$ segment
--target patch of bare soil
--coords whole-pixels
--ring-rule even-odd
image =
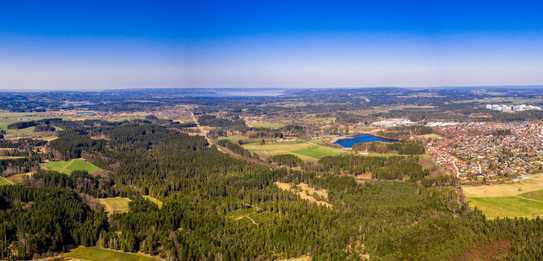
[[[511,246],[511,242],[508,240],[497,240],[495,241],[487,242],[471,248],[467,249],[463,255],[458,258],[453,260],[466,261],[481,261],[502,260],[506,260],[510,252]]]
[[[310,261],[313,259],[309,256],[306,255],[298,257],[295,258],[281,259],[278,261]]]
[[[315,204],[331,208],[334,206],[327,202],[328,198],[328,194],[327,190],[323,189],[316,189],[304,183],[301,183],[297,185],[294,185],[290,183],[279,182],[275,182],[275,184],[279,189],[295,193],[302,199]]]
[[[253,219],[249,216],[244,215],[244,216],[237,217],[235,220],[238,221],[245,218],[246,219],[248,219],[252,224],[257,225],[259,224]]]

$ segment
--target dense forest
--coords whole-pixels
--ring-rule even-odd
[[[70,245],[83,245],[87,246],[94,245],[98,238],[99,232],[107,228],[107,222],[105,214],[92,211],[81,199],[76,193],[66,189],[26,187],[20,186],[0,186],[0,239],[0,258],[5,259],[9,258],[28,259],[35,257],[40,254],[49,254],[67,250]]]
[[[298,157],[296,155],[288,154],[278,154],[280,155],[275,155],[271,157],[270,157],[269,161],[280,165],[292,168],[297,167],[299,167],[303,165],[303,161]]]
[[[373,259],[380,260],[439,260],[484,257],[489,247],[498,246],[512,259],[527,259],[543,255],[543,220],[511,219],[486,220],[482,213],[467,208],[451,177],[433,177],[419,165],[417,156],[372,157],[350,156],[325,157],[311,167],[298,170],[255,164],[233,158],[208,145],[203,137],[185,135],[171,128],[144,121],[123,123],[113,128],[95,125],[86,134],[67,128],[51,146],[66,159],[92,154],[91,160],[100,159],[96,163],[107,170],[107,176],[94,176],[78,171],[69,176],[40,170],[23,186],[0,187],[0,252],[2,258],[24,259],[57,253],[77,245],[92,245],[134,252],[140,251],[170,260],[266,260],[308,255],[317,260]],[[304,185],[327,192],[327,207],[304,200],[294,193],[279,189],[276,182]],[[102,209],[93,206],[92,199],[119,195],[132,198],[128,213],[106,216]],[[271,160],[285,166],[298,166],[299,160],[281,155]],[[352,177],[369,173],[374,179],[359,183]],[[145,194],[161,200],[164,204],[160,207],[144,199]],[[92,139],[89,133],[100,134],[104,139]]]
[[[356,151],[370,152],[379,153],[397,153],[401,155],[420,155],[425,153],[425,148],[423,144],[419,142],[408,142],[403,141],[399,142],[388,143],[382,142],[369,142],[365,143],[355,144],[352,149]]]

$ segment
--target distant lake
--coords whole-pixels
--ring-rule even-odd
[[[361,143],[372,142],[395,142],[398,140],[389,139],[381,137],[371,135],[367,134],[362,134],[354,136],[348,138],[340,139],[335,142],[335,144],[337,144],[344,148],[352,148],[353,145]]]

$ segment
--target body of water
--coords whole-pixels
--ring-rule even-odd
[[[344,148],[352,148],[353,145],[361,143],[372,142],[396,142],[396,140],[375,136],[367,134],[362,134],[358,135],[338,140],[334,143],[339,145]]]

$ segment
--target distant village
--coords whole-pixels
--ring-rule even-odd
[[[517,178],[526,174],[541,172],[543,168],[543,121],[531,121],[528,122],[494,123],[478,122],[457,124],[453,126],[439,127],[434,130],[443,137],[443,139],[433,140],[426,145],[433,156],[436,163],[456,174],[460,179],[485,179],[494,180],[502,178]]]
[[[493,110],[503,112],[515,112],[526,111],[535,110],[540,111],[543,109],[542,108],[538,106],[522,104],[517,105],[513,105],[493,104],[488,104],[484,107],[489,110]]]

